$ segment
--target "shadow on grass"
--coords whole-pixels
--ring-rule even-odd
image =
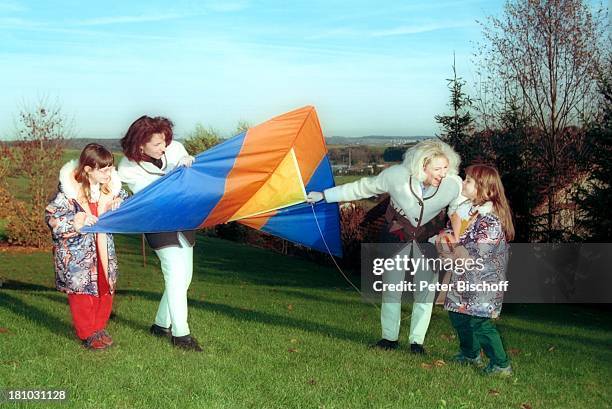
[[[23,291],[38,292],[51,291],[55,291],[55,288],[32,283],[22,282],[13,280],[9,280],[2,285],[2,290],[12,290]]]
[[[576,304],[503,304],[503,315],[508,314],[515,318],[519,318],[528,321],[555,324],[553,325],[560,326],[595,327],[593,328],[612,330],[612,316],[610,312],[612,308],[612,304],[594,304],[590,305]]]
[[[296,297],[304,300],[320,302],[349,306],[354,305],[358,302],[361,302],[361,299],[349,300],[335,298],[327,296],[311,294],[307,292],[295,290],[281,289],[272,289],[272,291],[277,294],[284,294],[291,297]]]
[[[347,330],[327,325],[327,324],[309,321],[253,310],[235,307],[224,304],[190,299],[189,304],[190,308],[197,308],[202,310],[214,312],[239,321],[261,323],[273,326],[306,331],[358,343],[362,343],[366,340],[370,338],[370,334],[366,334]],[[153,301],[159,301],[161,294],[151,292],[136,290],[126,290],[118,292],[122,295],[134,296]],[[136,330],[142,330],[143,326],[127,319],[118,317],[120,322],[122,321]],[[155,315],[155,311],[151,311],[151,317]],[[210,326],[214,327],[214,322],[210,322]]]
[[[550,328],[550,331],[539,330],[516,325],[506,322],[497,324],[503,338],[503,332],[510,331],[520,334],[525,338],[529,338],[528,343],[533,345],[535,337],[540,338],[544,338],[546,342],[539,344],[543,349],[550,347],[549,343],[553,343],[559,346],[562,345],[567,347],[566,353],[571,354],[575,353],[579,349],[592,349],[609,353],[612,351],[612,342],[591,337],[576,335],[570,335],[554,331],[554,328]],[[553,340],[551,337],[557,337]]]
[[[56,335],[64,337],[70,340],[74,340],[74,331],[71,325],[67,324],[67,322],[59,319],[38,308],[24,302],[20,299],[2,291],[0,294],[0,306],[16,315],[21,316],[31,321],[40,327],[45,328]],[[52,300],[63,303],[59,294],[55,296],[48,294],[41,295]],[[66,302],[66,309],[68,307]]]

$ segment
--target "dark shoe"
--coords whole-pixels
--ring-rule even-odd
[[[513,372],[513,371],[510,365],[506,367],[500,367],[496,365],[494,365],[490,363],[485,369],[484,367],[484,373],[487,375],[491,376],[508,377],[512,376]]]
[[[203,350],[199,345],[195,338],[191,337],[191,335],[186,335],[184,336],[176,337],[172,336],[172,344],[176,347],[187,350],[198,352],[202,352]]]
[[[171,335],[171,328],[166,328],[153,324],[150,328],[150,333],[155,336],[162,337],[170,337]]]
[[[473,365],[477,367],[482,367],[483,365],[483,361],[481,356],[479,354],[478,356],[474,358],[470,358],[466,356],[461,353],[455,355],[452,359],[453,362],[464,365]]]
[[[393,350],[397,349],[399,345],[397,341],[390,341],[386,339],[381,339],[375,344],[371,346],[373,347],[385,350]]]
[[[84,340],[83,341],[83,346],[88,349],[93,350],[101,350],[105,349],[109,346],[103,342],[98,335],[98,333],[96,333]]]
[[[423,355],[426,354],[425,350],[422,344],[413,343],[410,345],[410,349],[411,353],[419,354]]]
[[[109,333],[104,329],[97,332],[97,335],[100,340],[105,344],[108,346],[114,345],[113,344],[113,340]]]

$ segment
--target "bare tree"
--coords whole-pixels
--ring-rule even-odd
[[[41,247],[45,246],[49,240],[48,230],[43,221],[44,209],[51,195],[56,189],[58,185],[57,178],[58,172],[63,160],[64,146],[64,140],[71,135],[71,124],[63,113],[59,102],[51,103],[46,99],[42,98],[37,103],[30,106],[24,106],[20,111],[16,132],[18,141],[12,149],[17,174],[25,179],[28,200],[24,201],[14,198],[10,198],[11,206],[11,212],[8,216],[6,229],[9,243],[17,245]]]
[[[479,105],[485,124],[490,124],[511,106],[522,110],[529,126],[537,129],[533,152],[535,161],[541,163],[542,177],[545,181],[547,202],[546,227],[548,240],[555,240],[557,207],[555,201],[555,193],[562,187],[573,170],[573,164],[582,147],[582,134],[575,131],[585,117],[595,110],[596,104],[591,104],[598,98],[596,77],[602,54],[602,45],[606,40],[607,28],[603,11],[593,13],[588,4],[581,0],[514,0],[506,3],[503,15],[499,17],[492,16],[482,23],[484,41],[480,46],[477,56],[482,83],[480,88],[486,98],[480,98]]]

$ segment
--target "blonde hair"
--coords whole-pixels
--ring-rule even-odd
[[[504,232],[507,240],[510,241],[514,239],[515,232],[513,223],[511,210],[505,194],[505,191],[498,172],[495,167],[481,164],[475,164],[466,168],[466,176],[470,176],[475,181],[476,191],[476,198],[473,202],[477,205],[481,205],[488,201],[492,202],[495,213],[500,220]]]
[[[408,169],[409,173],[419,181],[422,182],[426,179],[426,175],[424,169],[432,160],[438,157],[443,157],[447,159],[449,163],[448,175],[457,175],[460,162],[460,157],[451,146],[437,139],[429,139],[420,142],[406,151],[402,165]]]

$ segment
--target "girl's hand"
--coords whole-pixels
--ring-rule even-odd
[[[80,230],[85,226],[90,226],[96,223],[98,219],[98,218],[92,215],[90,215],[84,212],[79,212],[75,215],[74,220],[74,224],[73,224],[76,231],[80,233]]]
[[[193,156],[189,155],[182,157],[178,162],[178,166],[180,166],[191,167],[195,159]]]

